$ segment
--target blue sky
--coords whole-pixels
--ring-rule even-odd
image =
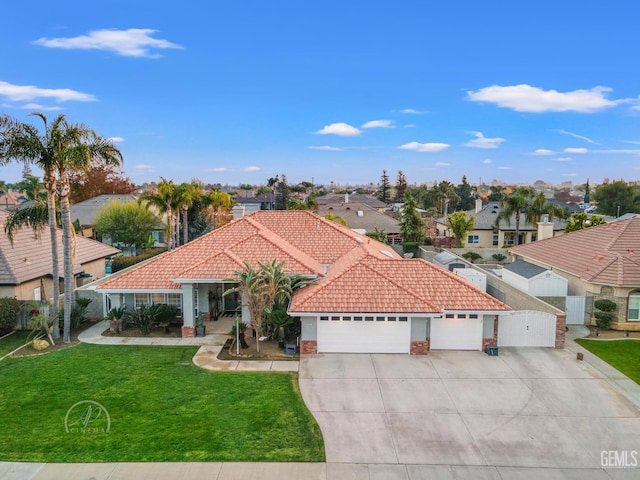
[[[195,177],[208,183],[263,183],[274,174],[285,173],[290,182],[378,183],[383,167],[394,178],[401,169],[411,184],[447,180],[457,183],[465,173],[470,181],[532,182],[539,179],[552,182],[597,183],[604,178],[640,179],[640,65],[638,61],[640,2],[586,0],[582,2],[536,1],[282,1],[140,2],[34,1],[3,4],[0,50],[0,112],[37,124],[29,112],[42,111],[51,117],[64,112],[70,121],[86,123],[101,135],[115,139],[125,158],[124,170],[137,184],[163,177],[185,182]],[[0,179],[18,181],[20,166],[1,167]]]

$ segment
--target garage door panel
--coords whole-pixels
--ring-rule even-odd
[[[482,350],[482,342],[483,322],[482,318],[434,318],[431,319],[430,336],[430,349],[435,350]]]
[[[410,321],[338,321],[328,320],[318,322],[317,340],[319,353],[410,353]]]

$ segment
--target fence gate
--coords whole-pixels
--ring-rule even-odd
[[[507,315],[500,315],[499,319],[498,338],[498,346],[522,346],[555,347],[556,321],[555,315],[549,313],[537,311],[516,311],[515,313]]]
[[[586,297],[582,296],[567,296],[565,309],[566,313],[566,324],[568,325],[585,324],[585,313]]]

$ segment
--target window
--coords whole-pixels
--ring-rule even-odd
[[[149,305],[149,295],[146,293],[135,293],[134,296],[134,306],[136,309],[144,305]]]
[[[400,316],[399,319],[400,322],[404,322],[408,321],[408,317],[404,316]]]
[[[456,316],[453,314],[445,314],[445,318],[450,319],[454,318]]]
[[[479,235],[468,235],[467,240],[467,244],[472,245],[478,245],[479,243]]]
[[[179,310],[179,314],[181,314],[182,310],[182,294],[173,293],[169,293],[167,294],[166,303],[168,305],[172,305],[178,308]]]
[[[164,232],[160,231],[153,231],[151,234],[151,235],[153,239],[156,244],[164,243]]]
[[[165,294],[163,293],[152,293],[151,296],[151,303],[154,304],[164,304],[165,302]]]
[[[340,320],[340,316],[332,316],[331,319],[333,321],[338,321]]]
[[[349,316],[343,316],[342,319],[344,321],[351,321],[351,317]]]
[[[499,246],[499,234],[494,232],[492,240],[492,245],[496,247]]]
[[[373,316],[365,316],[365,321],[373,321]]]
[[[385,317],[383,316],[377,316],[376,319],[376,321],[385,321]]]
[[[327,316],[321,316],[320,319],[322,321],[328,321],[329,317]]]
[[[388,319],[386,320],[391,321],[396,321],[396,317],[394,316],[390,316],[386,318]]]
[[[469,314],[469,318],[472,319],[476,319],[478,318],[478,314]]]
[[[461,318],[462,319],[467,317],[467,315],[465,314],[459,314],[458,313],[457,318]]]
[[[631,293],[629,297],[628,308],[628,321],[640,321],[640,291],[636,291]]]
[[[363,317],[361,316],[354,316],[353,319],[355,321],[362,321],[363,319]]]

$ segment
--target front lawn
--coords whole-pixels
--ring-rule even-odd
[[[0,363],[0,461],[63,462],[202,461],[294,461],[311,462],[324,461],[324,446],[319,428],[300,397],[296,373],[210,372],[194,366],[191,360],[198,347],[104,346],[82,344],[74,347],[35,357],[7,358]],[[98,403],[85,403],[71,409],[76,403],[87,400]]]
[[[5,337],[0,340],[0,358],[9,353],[13,351],[26,343],[30,331],[23,330],[17,331],[12,334]]]
[[[614,340],[610,341],[598,340],[577,339],[576,342],[605,361],[631,379],[640,385],[640,341],[636,340]]]

